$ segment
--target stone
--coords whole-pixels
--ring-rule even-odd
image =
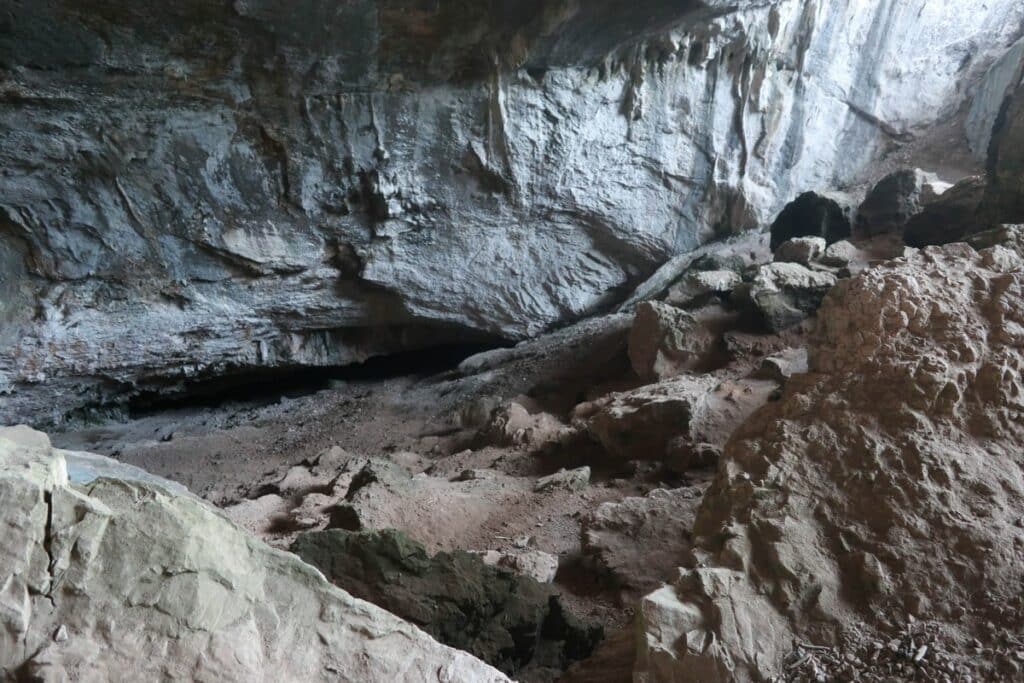
[[[872,237],[884,234],[902,235],[908,221],[925,207],[953,186],[942,181],[937,176],[918,169],[903,169],[886,176],[871,189],[857,211],[856,232],[860,237]]]
[[[815,313],[825,296],[837,282],[837,278],[830,273],[815,271],[794,263],[773,263],[759,268],[751,283],[744,289],[737,289],[738,303],[753,309],[762,324],[770,331],[780,332],[796,325]]]
[[[774,262],[795,263],[807,266],[821,257],[826,250],[826,242],[824,238],[818,237],[797,237],[782,243],[774,251]]]
[[[987,188],[987,178],[979,176],[965,178],[948,190],[938,199],[927,206],[907,222],[903,238],[908,246],[918,248],[931,245],[940,245],[959,241],[974,233],[984,231],[993,227],[984,205]]]
[[[783,384],[795,375],[808,372],[808,354],[806,346],[798,348],[787,348],[764,359],[756,375]]]
[[[993,133],[1007,99],[1024,78],[1024,36],[1015,42],[1008,50],[995,61],[981,80],[976,90],[965,124],[965,128],[970,148],[976,159],[983,161],[988,160]]]
[[[713,444],[721,447],[735,428],[754,411],[766,402],[777,386],[774,382],[750,379],[722,379],[712,376],[689,376],[685,375],[628,391],[615,393],[592,402],[581,404],[575,408],[572,417],[573,424],[596,440],[608,454],[622,461],[639,460],[665,461],[670,443],[675,442],[673,450],[677,455],[684,442],[694,449],[700,444]]]
[[[642,379],[653,380],[668,378],[689,370],[701,368],[715,348],[716,337],[688,312],[660,302],[644,302],[637,307],[634,322],[628,339],[628,352],[633,369]]]
[[[368,357],[444,343],[517,341],[615,305],[663,264],[709,240],[769,224],[795,188],[851,185],[891,151],[891,146],[952,117],[1017,34],[1024,12],[1019,0],[991,0],[981,12],[972,0],[906,0],[895,13],[887,2],[646,3],[637,13],[568,0],[542,3],[361,2],[258,0],[197,3],[196,13],[169,4],[106,0],[96,12],[63,11],[64,2],[7,2],[1,51],[0,169],[0,392],[0,422],[60,422],[78,407],[128,404],[140,394],[187,394],[191,381],[219,377],[228,367],[249,373],[359,363]]]
[[[100,478],[81,485],[70,482],[64,452],[53,449],[44,435],[23,427],[0,429],[0,516],[5,533],[0,534],[0,574],[5,580],[0,598],[0,675],[35,680],[332,680],[391,681],[408,679],[506,681],[500,672],[468,654],[441,645],[414,626],[329,584],[321,574],[292,554],[270,548],[239,529],[205,503],[149,480]]]
[[[727,297],[735,287],[742,283],[742,279],[738,272],[731,270],[709,270],[692,272],[686,275],[676,284],[669,289],[666,301],[669,305],[680,307],[687,307],[705,304],[713,297]]]
[[[826,248],[824,255],[820,259],[820,263],[825,266],[837,268],[847,268],[860,257],[860,252],[854,244],[846,240],[833,243]]]
[[[585,658],[602,638],[602,628],[584,625],[569,614],[551,587],[486,563],[477,555],[460,551],[429,555],[424,547],[397,531],[355,533],[335,530],[300,534],[290,550],[318,569],[332,582],[350,592],[416,624],[443,643],[468,652],[512,676],[523,677],[534,671],[562,670],[573,661]]]
[[[807,237],[820,237],[830,244],[851,236],[850,207],[847,200],[838,196],[828,196],[814,192],[805,192],[788,204],[784,208],[771,225],[770,232],[771,236],[770,245],[773,252],[782,244],[794,238]]]
[[[587,487],[590,483],[591,469],[587,466],[568,470],[562,469],[555,473],[538,479],[534,487],[534,491],[540,493],[558,490],[579,491]]]
[[[494,409],[488,422],[480,432],[479,441],[484,444],[500,446],[510,446],[527,450],[537,450],[549,445],[558,443],[569,435],[571,430],[554,415],[533,406],[533,412],[520,402],[512,401]]]
[[[557,574],[559,566],[559,558],[553,554],[537,550],[521,550],[505,551],[490,550],[477,553],[485,564],[501,568],[532,579],[543,584],[549,584],[553,582]]]
[[[809,349],[809,372],[740,427],[725,446],[722,462],[694,522],[693,560],[672,583],[645,597],[638,611],[639,644],[635,680],[752,681],[781,676],[783,661],[795,640],[827,649],[843,647],[843,634],[858,633],[858,640],[892,642],[893,628],[923,617],[950,644],[984,638],[986,647],[997,648],[1003,633],[1016,633],[1024,626],[1019,591],[1024,575],[1024,553],[1015,522],[1024,499],[1024,483],[1019,476],[1024,450],[1024,423],[1017,419],[1024,390],[1021,332],[1024,324],[1024,244],[1009,243],[977,251],[964,243],[927,248],[879,265],[838,284],[822,305]],[[977,680],[1004,679],[977,658],[965,658],[963,675]],[[957,519],[954,543],[949,538],[949,519]],[[908,661],[923,643],[907,646]],[[931,596],[941,596],[942,609],[928,602]]]
[[[689,559],[691,532],[704,491],[702,487],[684,487],[671,490],[657,489],[643,497],[630,497],[618,502],[605,502],[583,517],[581,532],[582,552],[591,564],[614,581],[616,585],[629,591],[642,593],[653,590],[676,575],[679,567]]]

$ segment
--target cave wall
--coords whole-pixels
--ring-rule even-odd
[[[1021,33],[1024,11],[1019,0],[992,0],[984,13],[967,0],[700,1],[446,0],[186,0],[156,5],[118,0],[1,0],[0,25],[0,421],[59,419],[71,408],[194,377],[258,367],[344,364],[389,351],[466,338],[520,339],[611,305],[664,260],[716,236],[759,227],[799,191],[856,183],[879,157],[960,109],[978,79]]]

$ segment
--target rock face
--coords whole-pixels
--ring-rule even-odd
[[[989,194],[992,212],[996,221],[1003,223],[1024,223],[1024,75],[1022,75],[1016,90],[1004,103],[994,133],[988,163],[990,183]],[[1020,74],[1024,74],[1024,60],[1022,62]]]
[[[66,455],[51,448],[45,435],[23,428],[0,429],[0,551],[0,675],[6,680],[214,680],[505,681],[505,676],[471,656],[444,646],[409,624],[330,585],[321,574],[291,554],[272,549],[246,535],[203,503],[148,481],[103,478],[81,486],[69,482]]]
[[[334,530],[302,534],[292,546],[293,552],[320,569],[339,586],[417,624],[444,643],[475,654],[514,676],[530,669],[564,670],[571,662],[586,657],[601,638],[601,629],[587,628],[566,613],[553,590],[533,580],[486,564],[480,557],[466,552],[444,553],[431,557],[422,546],[395,530],[361,534]]]
[[[870,237],[883,234],[901,235],[908,221],[921,211],[923,207],[940,196],[951,186],[942,182],[933,174],[929,174],[918,169],[906,169],[892,173],[874,186],[858,209],[856,221],[857,236]]]
[[[0,268],[0,392],[7,393],[0,419],[60,419],[70,408],[235,370],[344,364],[375,354],[480,335],[520,338],[611,304],[661,262],[718,234],[765,224],[797,190],[852,181],[883,151],[958,109],[967,92],[1019,30],[1024,9],[1017,0],[995,0],[978,12],[973,2],[788,0],[690,3],[643,1],[492,3],[381,1],[190,0],[171,4],[42,0],[5,5],[0,42]],[[59,402],[31,389],[41,382],[60,389]]]
[[[950,649],[966,654],[972,637],[988,647],[1024,627],[1024,606],[1019,588],[1024,577],[1024,530],[1019,523],[1024,506],[1022,372],[1024,368],[1024,251],[1016,231],[1010,231],[1011,242],[979,252],[964,244],[928,249],[882,265],[838,285],[824,302],[810,353],[809,373],[791,378],[781,399],[760,411],[729,440],[717,477],[699,511],[694,531],[696,561],[675,584],[650,595],[640,608],[642,637],[636,680],[749,681],[775,676],[793,641],[834,646],[847,637],[888,642],[914,617],[933,619]],[[958,660],[976,680],[1006,680],[1019,675],[1019,663],[971,656]]]

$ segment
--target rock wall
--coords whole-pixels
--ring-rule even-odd
[[[330,585],[322,574],[289,553],[273,549],[247,535],[199,500],[173,491],[128,471],[129,479],[102,478],[83,485],[71,483],[65,453],[51,449],[47,436],[23,427],[0,429],[0,564],[0,676],[5,680],[51,680],[400,681],[508,681],[504,675],[468,654],[444,646],[397,617]],[[87,467],[94,470],[99,456],[91,456]],[[82,456],[72,456],[81,468]]]
[[[479,335],[519,339],[614,304],[660,263],[715,236],[760,226],[800,190],[857,182],[876,158],[958,110],[972,85],[1020,33],[1024,9],[1017,0],[992,0],[982,12],[969,0],[699,1],[550,0],[472,3],[461,0],[187,0],[160,7],[117,0],[6,0],[0,7],[0,302],[0,421],[60,419],[70,408],[194,378],[249,368],[345,364],[375,354]]]

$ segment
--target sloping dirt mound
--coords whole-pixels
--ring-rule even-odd
[[[858,641],[899,637],[908,622],[927,622],[946,652],[962,653],[941,666],[985,679],[1009,679],[1019,675],[1018,652],[1011,644],[1024,626],[1021,591],[1024,574],[1024,264],[1020,251],[998,246],[979,252],[960,244],[917,252],[840,283],[825,300],[811,349],[809,374],[791,379],[781,400],[762,408],[729,442],[719,474],[701,508],[694,531],[699,543],[697,567],[682,571],[678,582],[647,597],[642,605],[638,680],[747,680],[785,674],[782,662],[796,642],[855,648]],[[897,677],[913,678],[935,666],[926,652]]]

